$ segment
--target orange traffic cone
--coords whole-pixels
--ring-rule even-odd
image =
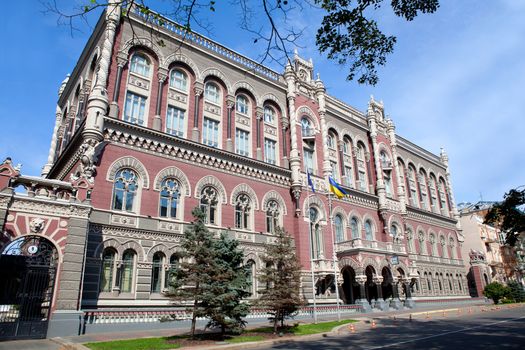
[[[443,317],[446,317],[446,313],[447,312],[443,311]]]
[[[372,324],[371,322],[372,328],[376,328],[376,321],[374,320],[372,320]]]
[[[351,333],[355,333],[355,327],[352,323],[349,328],[351,332]]]
[[[409,317],[409,322],[412,322],[412,314],[410,314]]]

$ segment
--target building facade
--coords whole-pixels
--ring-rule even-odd
[[[496,282],[504,284],[511,280],[516,280],[523,284],[522,272],[523,268],[522,260],[523,244],[522,240],[518,240],[514,248],[505,243],[505,233],[501,232],[498,228],[484,224],[484,219],[486,214],[496,202],[486,202],[470,203],[461,203],[459,206],[460,222],[464,235],[464,242],[462,246],[462,255],[464,260],[465,266],[469,267],[469,272],[467,276],[470,293],[472,297],[481,297],[484,289],[486,285],[492,282]]]
[[[43,265],[52,266],[54,274],[45,280],[52,293],[48,301],[51,322],[43,325],[53,335],[75,334],[88,313],[119,311],[123,316],[171,306],[164,294],[169,282],[169,268],[178,262],[179,244],[185,225],[192,221],[191,210],[198,206],[206,213],[208,227],[215,233],[224,232],[239,240],[245,253],[245,263],[252,266],[252,298],[256,298],[263,243],[272,243],[274,227],[282,226],[293,236],[298,257],[303,268],[302,293],[310,303],[334,305],[338,294],[342,303],[359,306],[362,310],[410,307],[420,301],[469,299],[469,294],[461,248],[463,237],[453,196],[447,154],[434,155],[396,134],[393,120],[386,118],[383,103],[372,99],[363,113],[328,94],[321,79],[314,79],[314,64],[296,55],[280,74],[196,33],[188,33],[170,20],[159,21],[132,9],[126,22],[112,6],[100,19],[73,72],[60,86],[55,123],[47,164],[43,168],[42,178],[24,177],[9,159],[0,167],[0,219],[4,256],[14,249],[29,258],[41,254],[40,244],[49,248]],[[326,181],[331,175],[349,195],[340,199],[330,196]],[[314,192],[308,184],[307,173],[311,174]]]

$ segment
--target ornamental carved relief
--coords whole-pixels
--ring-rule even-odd
[[[41,233],[43,230],[45,225],[45,221],[41,218],[35,218],[30,221],[29,226],[31,233]]]
[[[71,181],[76,181],[82,178],[86,179],[90,183],[94,183],[94,177],[96,174],[96,166],[107,142],[99,142],[91,139],[87,139],[79,148],[80,152],[80,156],[78,165],[72,173],[70,177]]]

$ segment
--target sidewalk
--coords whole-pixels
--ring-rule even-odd
[[[187,328],[180,328],[176,329],[106,333],[92,334],[59,338],[32,340],[24,340],[0,342],[0,350],[9,350],[13,349],[20,350],[83,350],[88,349],[80,344],[84,343],[128,339],[170,336],[188,333],[189,324]],[[475,305],[441,306],[434,306],[379,312],[347,314],[342,314],[340,319],[353,319],[361,322],[355,327],[357,331],[364,324],[370,323],[374,320],[378,321],[395,318],[399,319],[411,317],[415,319],[434,315],[440,313],[449,313],[461,310],[461,314],[468,313],[469,309],[475,309],[476,313],[480,312],[480,307],[487,308],[494,307],[490,304],[480,304]],[[199,350],[224,349],[230,350],[256,348],[262,346],[268,346],[272,344],[287,341],[307,341],[322,338],[324,334],[314,334],[316,335],[285,337],[269,341],[221,345],[217,345],[209,347],[199,347]],[[250,319],[246,329],[251,329],[268,325],[268,321],[264,319]],[[318,317],[318,322],[331,321],[337,320],[337,315],[323,315]],[[349,333],[348,324],[331,332],[337,334]],[[313,323],[313,318],[302,318],[295,321],[302,323]]]

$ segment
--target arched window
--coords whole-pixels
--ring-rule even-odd
[[[165,288],[171,291],[175,291],[174,290],[173,284],[175,283],[176,279],[175,275],[174,275],[172,270],[179,267],[179,256],[176,254],[172,254],[170,257],[169,265],[169,269],[165,271],[164,288]]]
[[[357,146],[356,156],[357,160],[358,168],[358,184],[359,190],[367,192],[368,190],[367,174],[366,167],[365,150],[364,146],[360,141]]]
[[[432,174],[430,174],[429,179],[429,185],[431,210],[434,212],[439,212],[439,208],[437,192],[437,184],[435,176]]]
[[[188,79],[186,74],[182,71],[177,69],[173,69],[170,74],[170,82],[169,80],[170,87],[172,87],[179,90],[186,91],[187,91],[188,87]]]
[[[314,136],[315,132],[313,127],[312,126],[311,122],[308,117],[304,116],[303,116],[301,120],[301,129],[303,137],[305,137]]]
[[[439,183],[439,191],[440,203],[441,213],[444,215],[448,216],[449,214],[449,209],[447,205],[446,190],[446,185],[444,180],[440,178]]]
[[[449,243],[451,254],[451,259],[457,259],[456,249],[455,246],[455,242],[453,238],[451,237],[449,241]]]
[[[372,224],[370,220],[366,220],[364,225],[365,231],[365,239],[370,241],[373,240],[374,240],[373,232],[373,228]]]
[[[250,298],[251,297],[255,296],[256,287],[255,270],[255,263],[253,260],[249,260],[246,264],[247,274],[246,279],[248,283],[247,290],[250,294]]]
[[[344,241],[344,229],[343,220],[341,216],[342,215],[335,215],[334,220],[335,231],[336,237],[336,242],[340,242]]]
[[[442,253],[442,257],[444,258],[448,258],[448,250],[445,238],[443,237],[445,236],[440,236],[439,239],[439,243],[441,247]]]
[[[425,235],[423,231],[419,231],[418,234],[419,247],[420,249],[419,254],[422,255],[426,254],[426,248]]]
[[[397,238],[398,233],[398,229],[396,225],[391,225],[390,231],[390,235],[392,236],[394,240]]]
[[[248,99],[243,95],[238,95],[236,98],[236,111],[239,113],[244,114],[248,114],[249,110],[249,108]]]
[[[415,252],[414,239],[413,233],[411,229],[406,229],[406,234],[408,242],[408,246],[409,252],[413,253]]]
[[[130,70],[132,72],[141,75],[145,77],[149,77],[150,71],[150,64],[147,58],[141,54],[134,54],[131,59]]]
[[[132,212],[135,210],[135,205],[134,203],[137,195],[138,187],[138,177],[136,173],[130,169],[126,168],[118,171],[115,177],[113,192],[113,204],[112,208],[115,210],[119,210],[123,211]]]
[[[352,239],[356,239],[360,238],[359,225],[357,218],[353,217],[352,216],[350,223],[351,231],[352,235]]]
[[[114,283],[115,267],[115,262],[116,252],[111,248],[106,248],[103,253],[102,260],[102,267],[100,287],[100,292],[111,292],[113,288]]]
[[[436,249],[436,241],[435,236],[432,232],[430,235],[429,233],[429,240],[431,247],[431,255],[433,256],[437,256]]]
[[[152,264],[152,273],[150,293],[160,293],[164,283],[162,283],[163,273],[162,273],[165,257],[161,252],[157,252],[153,255]]]
[[[336,149],[337,144],[337,140],[336,137],[333,132],[329,132],[328,134],[327,141],[326,140],[328,148]]]
[[[390,198],[394,197],[393,196],[392,183],[392,164],[389,157],[386,152],[382,150],[379,155],[385,187],[386,196]]]
[[[264,108],[264,122],[268,123],[273,124],[275,120],[275,112],[273,108],[266,106]]]
[[[134,250],[128,249],[123,254],[122,261],[120,269],[120,293],[131,293],[133,290],[134,276],[135,254]]]
[[[411,166],[409,166],[408,171],[408,177],[410,193],[410,198],[412,206],[417,207],[419,207],[419,200],[417,194],[417,185],[416,174],[415,169]]]
[[[275,229],[279,226],[280,214],[280,208],[278,203],[274,200],[270,200],[267,205],[266,214],[266,224],[267,232],[270,233],[275,233]]]
[[[236,197],[235,212],[235,228],[242,229],[250,229],[250,222],[249,224],[250,219],[251,203],[250,197],[247,194],[243,193]]]
[[[425,273],[427,281],[427,287],[430,293],[430,291],[432,291],[431,275],[432,274],[428,275]]]
[[[201,193],[200,206],[201,209],[205,215],[205,224],[216,224],[217,207],[218,199],[218,192],[212,187],[208,186],[203,189]]]
[[[351,140],[346,135],[343,139],[343,155],[344,173],[343,184],[349,187],[354,187],[353,180],[354,175],[353,172],[353,168],[352,147]]]
[[[161,184],[160,201],[160,216],[163,217],[173,218],[177,218],[177,210],[179,202],[180,194],[180,184],[175,179],[169,178],[164,180]]]
[[[320,221],[320,217],[319,213],[317,209],[312,206],[309,210],[310,228],[312,247],[311,246],[312,252],[312,258],[316,259],[320,258],[323,254],[323,244],[321,235],[321,231],[319,221]]]
[[[429,210],[428,204],[427,191],[427,177],[425,171],[421,168],[418,177],[419,189],[421,198],[422,208]]]
[[[205,86],[204,96],[205,100],[216,104],[220,104],[221,93],[219,88],[216,84],[212,83],[207,83]]]

